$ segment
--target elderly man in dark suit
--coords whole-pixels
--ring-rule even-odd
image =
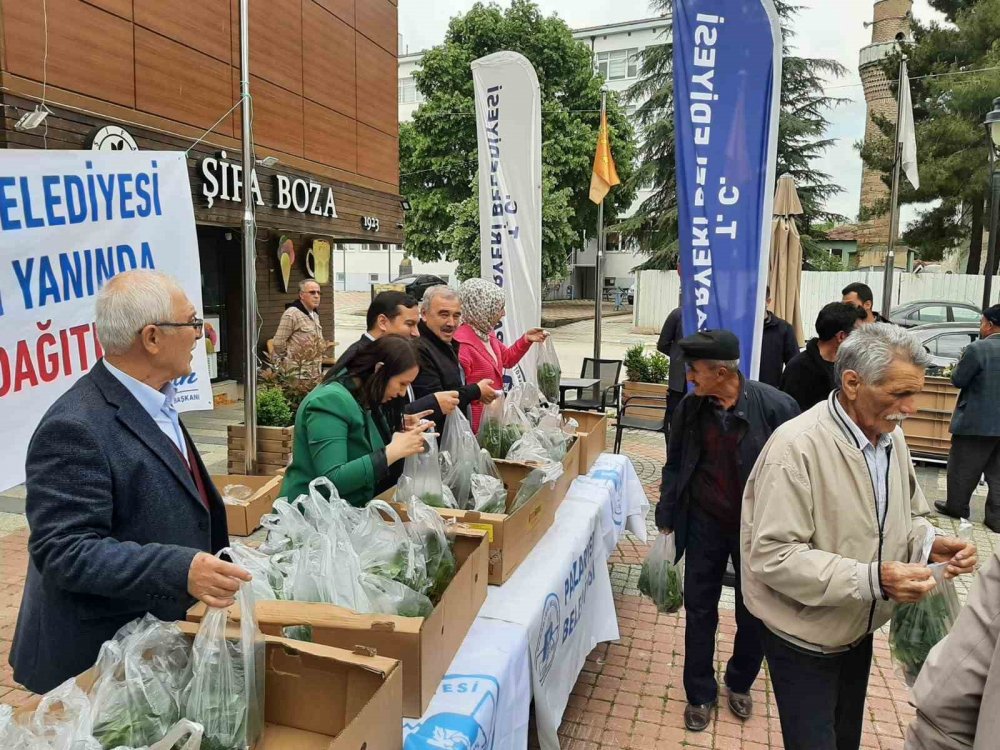
[[[961,389],[950,426],[952,437],[948,463],[947,501],[935,501],[935,508],[946,515],[958,518],[969,517],[971,497],[981,476],[985,474],[989,490],[986,501],[985,524],[990,530],[1000,533],[1000,305],[994,305],[983,311],[980,327],[980,339],[966,347],[952,375],[952,384]]]
[[[15,679],[31,691],[45,692],[93,665],[103,642],[111,638],[122,625],[149,612],[164,620],[182,619],[195,599],[212,606],[229,606],[247,572],[212,555],[228,543],[225,509],[189,434],[180,423],[173,405],[173,380],[191,372],[192,351],[202,337],[203,322],[181,288],[167,276],[151,271],[131,271],[113,278],[97,296],[96,325],[106,356],[51,407],[39,424],[29,445],[26,463],[26,510],[30,528],[28,572],[10,656]]]

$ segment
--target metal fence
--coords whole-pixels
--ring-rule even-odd
[[[977,305],[981,304],[984,280],[982,276],[925,273],[917,274],[897,271],[895,275],[894,304],[899,305],[906,302],[925,299],[968,302]],[[814,323],[819,310],[828,302],[841,300],[841,290],[850,283],[860,281],[869,285],[873,290],[877,310],[881,304],[883,275],[881,270],[872,271],[824,272],[803,272],[800,298],[806,339],[815,336]],[[669,312],[677,306],[680,285],[678,273],[674,271],[642,271],[637,274],[637,292],[633,316],[634,326],[641,328],[660,328]],[[1000,289],[1000,276],[993,286]]]

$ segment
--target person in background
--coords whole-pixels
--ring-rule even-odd
[[[912,689],[910,701],[917,709],[907,731],[905,750],[995,750],[1000,736],[1000,630],[997,626],[1000,616],[1000,550],[994,550],[989,563],[983,565],[975,580],[967,600],[945,639],[931,650]]]
[[[459,358],[461,346],[455,339],[455,334],[461,324],[461,301],[456,291],[445,285],[437,285],[426,290],[421,302],[420,338],[418,342],[420,372],[413,384],[414,395],[418,400],[443,391],[456,391],[458,395],[458,406],[470,420],[469,405],[476,401],[488,404],[496,398],[497,392],[492,386],[488,377],[474,383],[467,383]],[[445,413],[441,408],[433,408],[433,418],[438,434],[443,437]]]
[[[371,343],[388,334],[419,337],[418,325],[419,321],[418,301],[407,293],[396,291],[384,291],[374,296],[366,314],[366,330],[358,340],[350,345],[336,361],[335,370],[343,369],[357,353]]]
[[[686,554],[684,574],[685,635],[683,680],[688,704],[683,712],[686,729],[702,732],[711,721],[718,694],[715,663],[715,648],[719,603],[727,562],[732,559],[735,570],[740,570],[739,528],[743,490],[750,471],[773,431],[799,413],[795,400],[768,385],[744,379],[739,370],[740,343],[734,334],[724,330],[698,332],[679,341],[688,367],[687,379],[695,388],[680,403],[673,420],[655,520],[660,533],[676,533],[677,559]],[[725,676],[730,710],[743,721],[751,717],[753,706],[750,691],[763,661],[758,620],[743,606],[738,572],[735,590],[737,632]]]
[[[455,331],[454,340],[460,344],[458,357],[467,382],[487,381],[495,392],[503,392],[503,371],[516,366],[529,350],[532,344],[541,342],[548,334],[540,328],[531,329],[509,347],[500,342],[494,330],[505,314],[505,300],[503,291],[493,282],[477,278],[464,281],[459,290],[463,324]],[[471,403],[472,430],[477,432],[484,404],[480,401]]]
[[[796,355],[787,365],[782,375],[781,390],[795,398],[802,412],[825,400],[836,386],[834,367],[837,352],[844,341],[865,317],[863,310],[847,303],[833,302],[823,307],[818,316],[815,325],[818,337],[808,341],[805,350]]]
[[[976,547],[960,539],[937,535],[927,519],[928,509],[899,423],[916,411],[915,397],[923,387],[928,356],[918,339],[897,326],[877,323],[858,327],[840,347],[835,368],[840,387],[824,402],[779,428],[757,460],[744,494],[741,529],[743,599],[747,608],[763,622],[764,650],[775,695],[786,750],[857,750],[861,742],[874,633],[890,619],[897,602],[917,602],[936,585],[929,563],[946,563],[945,578],[975,570]]]
[[[388,424],[380,407],[389,401],[403,396],[419,373],[416,348],[411,338],[387,334],[354,356],[347,368],[339,371],[337,377],[314,388],[302,402],[296,415],[294,430],[293,456],[281,489],[282,496],[292,498],[308,493],[309,482],[323,475],[332,481],[342,498],[355,506],[364,506],[376,495],[393,486],[400,476],[402,459],[423,451],[426,444],[423,435],[434,423],[418,419],[431,413],[417,414],[407,429],[396,431]]]
[[[669,358],[670,362],[668,381],[668,395],[664,428],[664,439],[669,442],[669,430],[674,412],[687,391],[685,366],[680,342],[683,337],[682,307],[679,306],[668,314],[661,331],[657,344],[657,350]]]
[[[798,340],[791,324],[775,315],[770,309],[772,302],[770,287],[767,287],[765,316],[763,325],[762,344],[758,380],[775,388],[779,387],[784,366],[799,353]]]
[[[947,501],[935,501],[936,510],[951,517],[964,518],[969,517],[971,497],[983,473],[988,485],[985,513],[985,525],[992,531],[1000,533],[1000,304],[983,310],[980,326],[980,339],[966,347],[952,374],[952,384],[961,389],[950,425],[952,436],[947,469]]]
[[[325,344],[322,326],[318,312],[321,299],[321,288],[317,281],[311,280],[300,281],[298,300],[287,308],[283,313],[272,341],[275,355],[280,360],[284,359],[293,360],[316,353],[318,356],[309,373],[319,375]]]
[[[180,620],[197,599],[212,607],[230,607],[242,581],[250,580],[249,572],[213,556],[229,543],[224,504],[174,406],[174,380],[191,374],[192,349],[201,345],[204,323],[180,286],[171,278],[155,271],[139,270],[120,273],[107,283],[96,298],[96,329],[106,355],[53,404],[40,421],[29,443],[26,460],[26,514],[30,530],[28,569],[9,658],[14,680],[33,692],[44,693],[95,664],[100,648],[124,625],[149,613],[164,621]]]
[[[865,318],[864,323],[868,324],[877,322],[886,323],[890,323],[890,321],[879,313],[873,310],[874,296],[870,287],[864,283],[858,282],[847,285],[842,291],[842,301],[846,303],[851,304],[864,310],[865,314]]]

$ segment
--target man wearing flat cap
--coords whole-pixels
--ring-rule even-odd
[[[686,727],[692,731],[703,731],[711,720],[718,694],[714,657],[719,601],[728,559],[732,558],[734,570],[740,571],[740,520],[743,489],[757,458],[775,428],[800,413],[795,399],[766,384],[745,379],[739,370],[740,342],[734,334],[723,329],[698,332],[679,341],[687,367],[687,380],[695,388],[681,402],[673,416],[655,523],[662,533],[675,532],[678,559],[686,552],[684,594],[686,614],[684,684],[688,704],[684,713]],[[737,635],[725,675],[729,708],[743,721],[752,714],[751,687],[759,672],[763,658],[758,620],[744,607],[737,571],[736,598]]]
[[[947,502],[935,501],[935,507],[940,513],[957,518],[969,518],[970,502],[981,476],[985,475],[988,486],[984,523],[990,530],[1000,533],[1000,305],[993,305],[983,311],[980,326],[980,339],[966,347],[952,375],[952,384],[961,389],[950,426],[952,435],[947,474]]]

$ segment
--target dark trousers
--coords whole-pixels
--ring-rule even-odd
[[[947,473],[947,507],[966,518],[970,515],[970,502],[980,478],[984,473],[989,488],[986,502],[985,523],[993,530],[1000,530],[1000,437],[959,435],[953,435],[949,455]]]
[[[740,584],[740,545],[738,533],[724,533],[718,523],[694,508],[689,515],[687,539],[685,552],[684,603],[686,616],[685,643],[684,685],[688,702],[692,704],[706,704],[717,700],[718,688],[715,673],[715,641],[719,618],[718,608],[727,561],[731,556],[736,574],[736,615],[737,629],[733,653],[726,668],[725,683],[731,692],[748,693],[760,670],[763,658],[760,632],[763,626],[744,606]]]
[[[779,713],[785,750],[858,750],[861,742],[865,702],[871,664],[873,639],[871,635],[849,651],[830,655],[817,654],[798,647],[762,627],[764,648]]]
[[[677,391],[670,389],[668,393],[665,422],[664,423],[664,434],[668,449],[669,447],[669,441],[670,427],[673,415],[677,407],[686,394],[686,391]]]

